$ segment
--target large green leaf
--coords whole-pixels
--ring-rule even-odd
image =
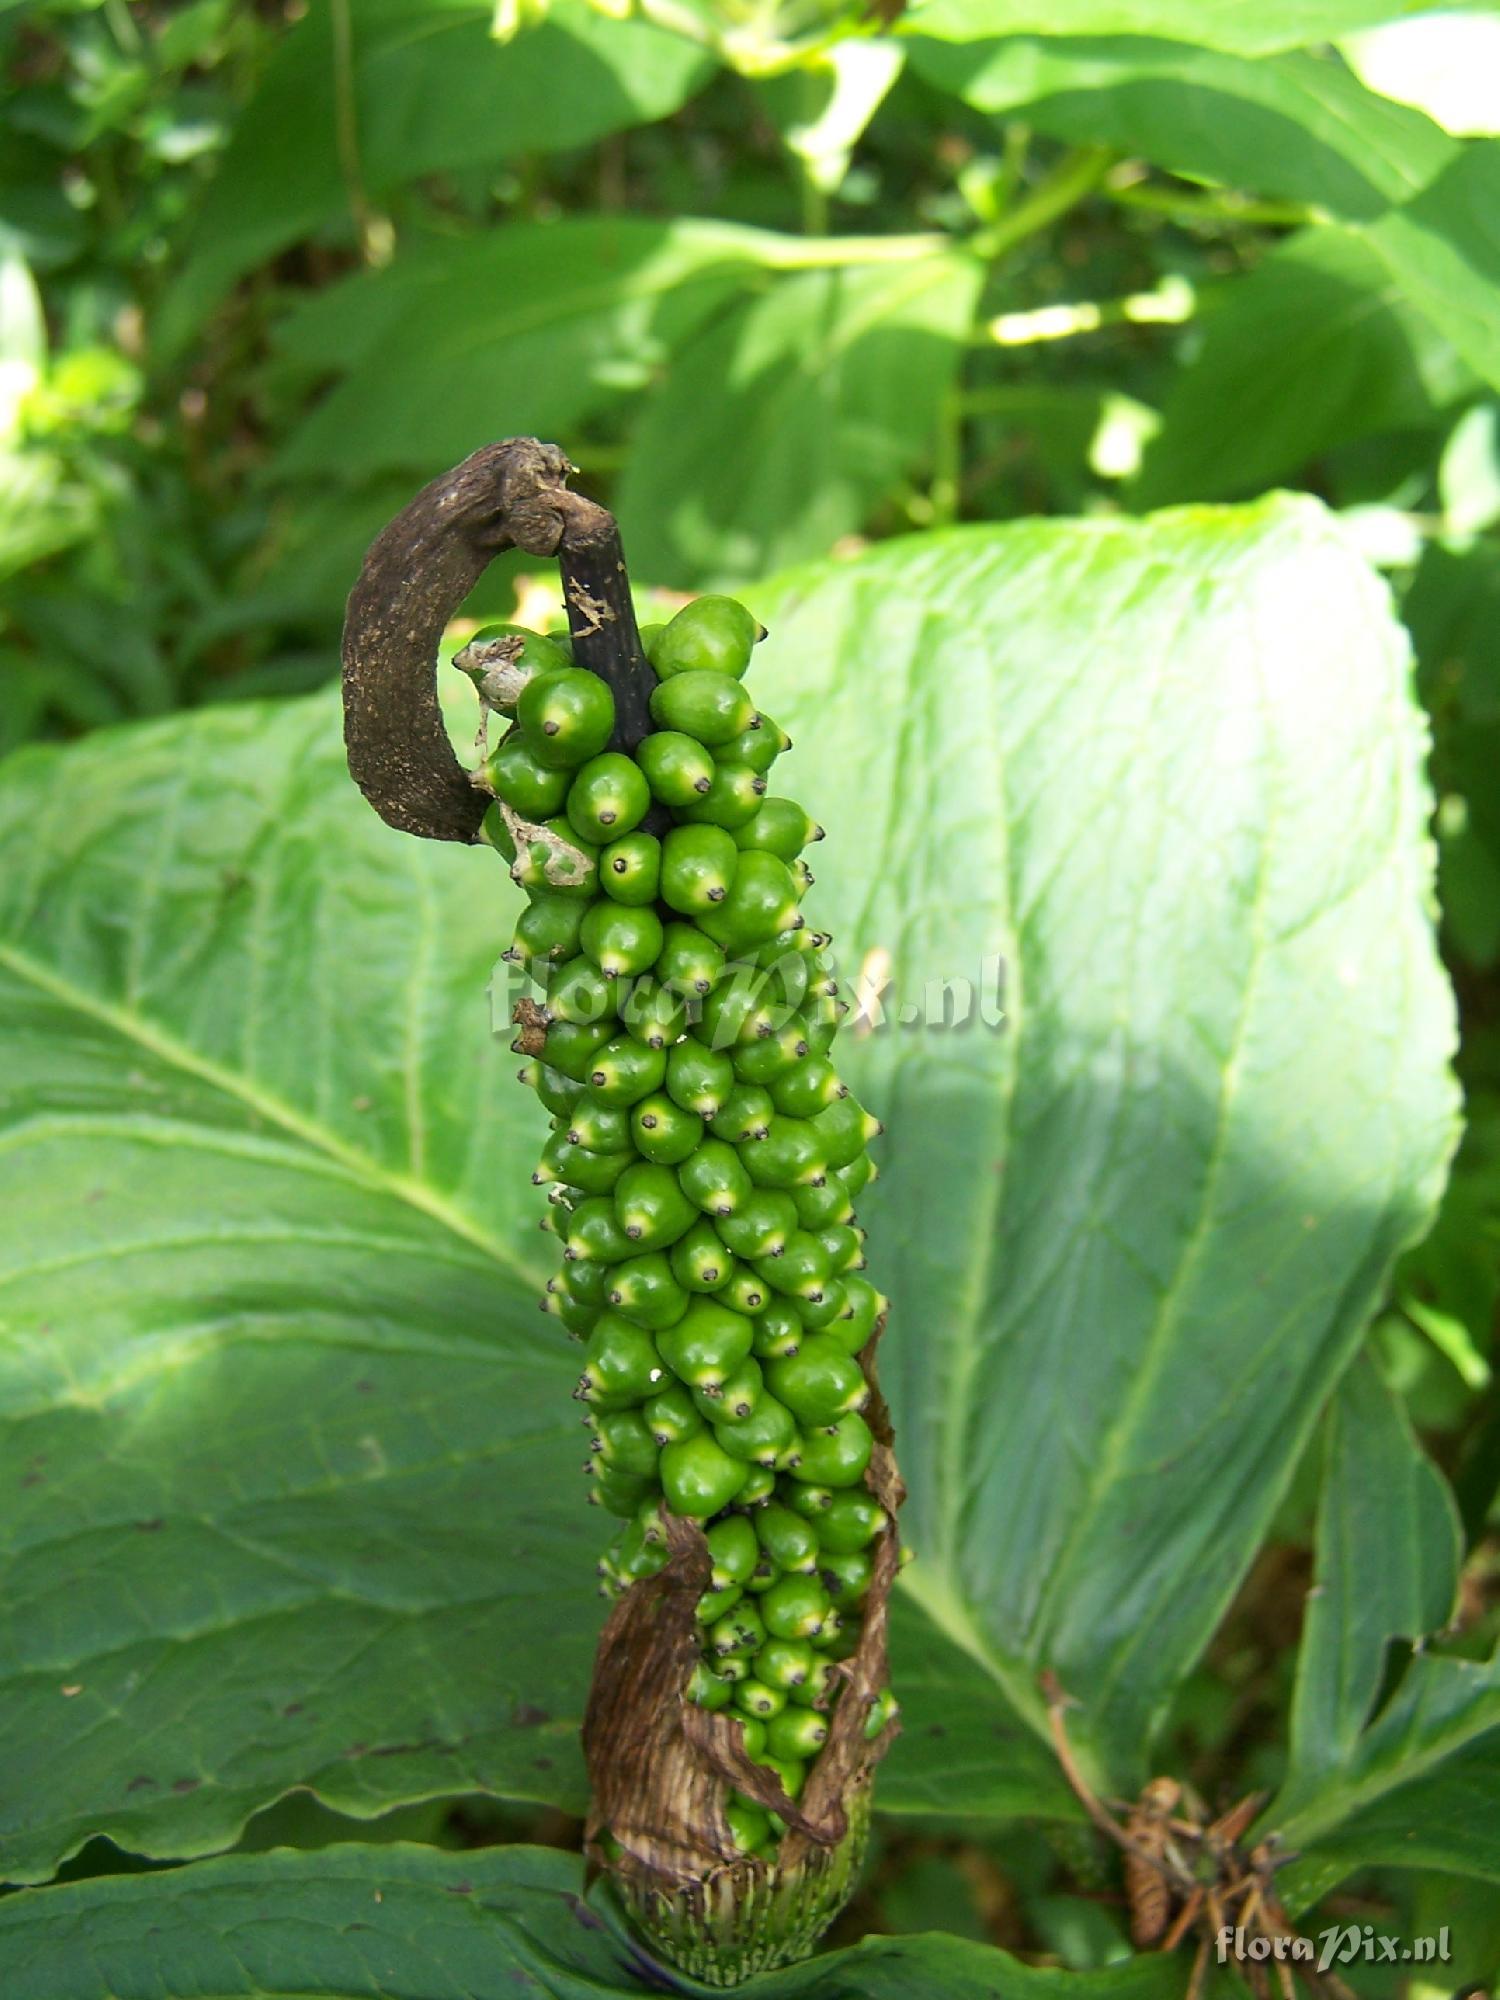
[[[1481,375],[1500,386],[1500,141],[1482,141],[1464,148],[1436,180],[1403,206],[1369,226],[1368,239],[1414,305],[1428,315]]]
[[[825,551],[840,535],[861,528],[875,505],[932,456],[940,413],[961,358],[983,272],[975,259],[957,253],[886,266],[801,273],[717,320],[682,350],[638,427],[618,499],[621,524],[639,576],[686,587],[710,579],[743,579]]]
[[[342,215],[360,195],[378,200],[394,187],[428,173],[587,144],[610,132],[667,115],[701,84],[713,66],[700,49],[641,21],[608,20],[582,0],[558,0],[544,23],[504,46],[489,33],[493,7],[474,0],[362,0],[349,11],[351,40],[346,101],[332,5],[312,6],[278,46],[242,115],[189,238],[187,261],[157,322],[158,335],[169,347],[183,340],[236,276]]]
[[[168,1873],[97,1880],[18,1894],[0,1902],[0,1962],[6,1967],[5,2000],[96,2000],[105,1989],[118,2000],[434,2000],[439,1995],[475,2000],[511,2000],[521,1991],[553,2000],[599,2000],[660,1990],[697,1990],[653,1962],[620,1928],[606,1905],[586,1904],[578,1858],[546,1849],[511,1846],[458,1855],[412,1846],[348,1847],[227,1858]],[[1089,1975],[1028,1967],[1002,1951],[937,1934],[873,1938],[738,1988],[750,2000],[907,2000],[916,1990],[946,2000],[1175,2000],[1182,1987],[1182,1961],[1156,1954]]]
[[[1194,45],[1186,29],[1182,42],[1127,36],[1076,39],[1043,32],[987,42],[916,38],[909,47],[913,64],[933,81],[994,116],[1020,116],[1039,129],[1079,143],[1110,145],[1184,175],[1323,206],[1351,218],[1373,218],[1426,185],[1455,156],[1457,145],[1423,115],[1372,94],[1338,60],[1299,53],[1256,62]]]
[[[1461,1540],[1452,1494],[1409,1430],[1405,1415],[1368,1358],[1362,1358],[1348,1373],[1329,1411],[1317,1536],[1317,1566],[1300,1648],[1292,1718],[1291,1787],[1298,1788],[1344,1761],[1370,1715],[1387,1666],[1387,1650],[1398,1637],[1417,1642],[1447,1622],[1454,1608]]]
[[[1153,35],[1248,55],[1261,55],[1331,40],[1353,30],[1424,11],[1428,0],[1129,0],[1127,0],[918,0],[906,18],[918,32],[960,42],[1010,34],[1075,35]]]
[[[1034,1671],[1051,1663],[1086,1704],[1077,1727],[1120,1786],[1134,1777],[1150,1724],[1227,1601],[1397,1245],[1421,1225],[1439,1178],[1453,1111],[1441,1064],[1452,1024],[1428,937],[1416,733],[1383,592],[1310,502],[1119,523],[976,530],[895,545],[755,597],[775,628],[755,685],[802,742],[787,776],[830,826],[814,897],[851,963],[886,948],[906,993],[1005,960],[1005,1028],[881,1032],[850,1044],[850,1073],[889,1124],[886,1171],[869,1206],[875,1274],[898,1301],[884,1371],[901,1419],[917,1552],[895,1620],[908,1728],[881,1783],[887,1807],[998,1817],[1072,1812],[1040,1742]],[[541,1136],[489,1026],[484,983],[516,902],[493,855],[412,843],[378,824],[345,778],[331,697],[222,711],[14,758],[0,780],[0,994],[11,1056],[0,1092],[0,1378],[1,1598],[0,1873],[35,1880],[93,1832],[147,1855],[196,1855],[231,1841],[247,1814],[297,1784],[353,1814],[472,1788],[580,1805],[575,1733],[598,1615],[590,1571],[606,1525],[580,1505],[570,1349],[532,1302],[546,1261],[526,1174]]]
[[[910,1020],[854,1042],[849,1066],[889,1127],[885,1167],[868,1203],[875,1268],[897,1303],[887,1378],[910,1486],[911,1592],[1033,1714],[1036,1670],[1051,1665],[1086,1706],[1075,1720],[1121,1791],[1136,1780],[1164,1700],[1223,1612],[1402,1245],[1427,1224],[1453,1136],[1452,1006],[1433,953],[1421,729],[1408,697],[1406,647],[1383,590],[1314,504],[1277,500],[1242,512],[1188,511],[1141,523],[1042,524],[893,544],[771,599],[761,698],[817,761],[795,784],[840,837],[819,848],[814,909],[837,931],[845,970],[885,953]],[[921,1027],[947,979],[979,984],[987,961],[1003,966],[1005,1029]]]
[[[1471,391],[1475,379],[1438,328],[1412,307],[1373,250],[1352,230],[1321,226],[1299,232],[1277,247],[1255,270],[1226,284],[1203,326],[1201,346],[1174,377],[1164,407],[1162,428],[1148,447],[1135,493],[1140,505],[1245,494],[1302,470],[1332,447],[1385,431],[1433,424],[1440,409]]]
[[[1348,1374],[1330,1411],[1318,1525],[1317,1569],[1298,1660],[1289,1774],[1267,1818],[1299,1858],[1286,1878],[1288,1894],[1306,1904],[1360,1864],[1430,1868],[1500,1880],[1500,1834],[1491,1805],[1500,1775],[1500,1666],[1425,1654],[1420,1646],[1451,1617],[1462,1543],[1452,1494],[1413,1437],[1402,1411],[1367,1360]],[[1419,1648],[1387,1705],[1370,1719],[1389,1667],[1389,1648],[1403,1638]]]
[[[647,383],[674,346],[771,256],[780,240],[768,233],[705,221],[621,217],[514,226],[445,244],[323,292],[289,322],[281,338],[287,361],[304,371],[338,371],[343,378],[292,434],[279,459],[282,471],[363,482],[394,467],[429,474],[463,455],[501,420],[511,433],[564,434],[597,407]]]

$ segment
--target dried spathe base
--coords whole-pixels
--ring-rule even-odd
[[[711,1573],[707,1545],[698,1523],[664,1515],[670,1558],[659,1572],[632,1585],[611,1613],[601,1637],[582,1735],[594,1800],[587,1833],[591,1864],[608,1872],[639,1927],[666,1959],[705,1983],[727,1985],[808,1955],[852,1892],[866,1844],[873,1770],[900,1730],[894,1719],[871,1741],[865,1739],[868,1718],[887,1683],[888,1601],[900,1560],[895,1515],[904,1494],[892,1457],[889,1417],[874,1374],[879,1327],[859,1359],[873,1391],[866,1413],[877,1443],[864,1482],[888,1514],[888,1530],[880,1538],[857,1652],[839,1666],[839,1687],[829,1704],[830,1728],[798,1802],[788,1798],[773,1770],[745,1756],[739,1722],[686,1700],[686,1690],[702,1647],[695,1609]],[[736,1847],[722,1808],[732,1790],[754,1799],[784,1820],[787,1829],[772,1858],[748,1857]]]

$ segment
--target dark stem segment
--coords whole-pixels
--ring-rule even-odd
[[[577,660],[609,682],[616,701],[615,747],[630,750],[651,727],[648,704],[653,678],[642,653],[616,523],[605,509],[565,488],[571,467],[560,448],[525,437],[489,444],[421,490],[371,545],[348,603],[343,642],[345,736],[351,774],[386,823],[423,837],[472,843],[489,801],[459,762],[449,742],[436,692],[436,658],[443,631],[492,558],[507,548],[559,558]]]

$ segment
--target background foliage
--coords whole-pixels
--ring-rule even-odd
[[[799,739],[793,785],[834,829],[817,895],[848,959],[889,951],[901,991],[1005,957],[1006,1035],[872,1036],[850,1058],[892,1135],[871,1224],[887,1289],[921,1303],[888,1349],[918,1550],[896,1628],[907,1732],[888,1770],[877,1864],[846,1933],[945,1930],[971,1943],[864,1946],[846,1975],[867,1990],[1179,1989],[1183,1967],[1129,1959],[1118,1890],[1044,1748],[1036,1670],[1063,1673],[1090,1775],[1120,1793],[1171,1767],[1218,1803],[1260,1784],[1300,1858],[1284,1881],[1304,1920],[1455,1927],[1444,1990],[1495,1972],[1500,1670],[1495,1667],[1500,821],[1500,13],[1415,16],[1397,1],[928,0],[891,19],[693,0],[487,8],[445,0],[44,4],[0,12],[0,748],[0,988],[13,1060],[0,1094],[0,1175],[15,1228],[0,1276],[4,1616],[0,1875],[29,1887],[0,1900],[0,1958],[26,1995],[94,1992],[80,1922],[121,1994],[311,1990],[363,1991],[346,1936],[381,1883],[379,1991],[486,1990],[472,1930],[557,1994],[635,1982],[619,1938],[559,1918],[574,1864],[511,1842],[574,1840],[596,1533],[573,1489],[567,1353],[537,1336],[528,1130],[476,1004],[509,916],[490,856],[426,853],[379,828],[341,775],[331,678],[344,596],[366,540],[417,484],[496,433],[555,436],[620,515],[637,580],[670,591],[743,584],[773,629],[756,690]],[[1443,951],[1460,1003],[1467,1132],[1432,1232],[1455,1127],[1450,1003],[1428,936],[1435,842]],[[540,601],[511,558],[480,584],[475,617]],[[107,1878],[237,1847],[164,1882]],[[780,1984],[844,1991],[837,1958]],[[245,1929],[272,1895],[287,1950]],[[142,1896],[171,1920],[139,1944]]]

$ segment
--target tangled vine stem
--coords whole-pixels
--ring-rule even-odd
[[[349,766],[358,786],[384,821],[421,837],[468,843],[475,839],[490,797],[475,786],[450,745],[436,692],[436,662],[442,632],[492,559],[507,548],[559,560],[575,659],[607,682],[616,700],[615,748],[630,752],[651,727],[648,703],[653,679],[640,643],[616,521],[607,510],[565,486],[573,468],[559,447],[530,438],[513,438],[487,445],[423,488],[372,543],[348,602],[343,639],[343,697]]]

